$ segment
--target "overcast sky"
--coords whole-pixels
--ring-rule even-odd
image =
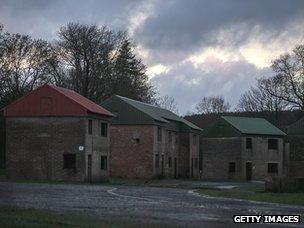
[[[255,78],[271,75],[270,64],[273,59],[290,50],[296,45],[304,42],[304,1],[300,0],[191,0],[120,0],[54,0],[50,1],[42,0],[0,0],[0,21],[8,31],[30,34],[35,37],[51,40],[55,39],[59,27],[69,22],[77,22],[89,24],[107,25],[114,29],[127,29],[138,46],[138,53],[148,67],[147,72],[151,81],[157,88],[161,95],[174,96],[181,114],[193,111],[196,103],[204,96],[224,96],[232,105],[236,104],[241,94],[255,83]]]

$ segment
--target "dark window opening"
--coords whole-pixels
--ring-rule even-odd
[[[229,172],[232,173],[236,171],[236,166],[235,162],[229,162]]]
[[[268,149],[277,150],[278,148],[278,140],[276,139],[268,139]]]
[[[90,134],[91,136],[92,132],[92,120],[88,120],[88,134]]]
[[[65,169],[76,169],[76,154],[64,154],[63,157],[63,164],[64,162],[63,167]]]
[[[156,154],[155,157],[155,168],[159,168],[159,154]]]
[[[194,167],[197,168],[198,168],[198,158],[195,158]]]
[[[101,156],[101,169],[103,170],[107,170],[107,156]]]
[[[159,142],[162,141],[162,131],[161,127],[158,127],[157,132],[157,138]]]
[[[277,174],[278,172],[278,163],[268,163],[268,173],[273,173]]]
[[[246,138],[246,149],[252,149],[252,138]]]
[[[170,167],[172,167],[172,158],[170,156],[168,159],[168,167],[172,168]]]
[[[196,145],[197,137],[196,135],[193,135],[193,145]]]
[[[108,124],[106,123],[101,123],[101,136],[107,137],[108,131]]]

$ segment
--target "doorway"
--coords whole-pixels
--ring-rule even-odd
[[[252,179],[252,162],[246,162],[246,179],[247,181],[251,181]]]
[[[91,183],[92,181],[92,155],[88,155],[88,165],[87,163],[88,167],[87,165],[88,169],[88,173],[87,171],[88,175],[88,182]]]

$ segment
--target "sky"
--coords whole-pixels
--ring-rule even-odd
[[[192,113],[200,99],[205,96],[223,96],[235,108],[241,94],[255,84],[256,78],[273,76],[270,66],[272,61],[284,53],[289,52],[298,44],[304,44],[304,1],[300,0],[175,0],[54,0],[0,0],[0,22],[9,32],[28,34],[36,38],[51,40],[56,39],[58,28],[70,22],[77,22],[88,24],[106,25],[115,30],[127,30],[137,45],[136,51],[147,67],[147,72],[150,81],[157,89],[162,96],[172,96],[176,100],[180,114]]]

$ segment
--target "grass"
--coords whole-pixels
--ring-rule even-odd
[[[219,197],[232,198],[259,201],[277,203],[296,205],[304,205],[304,193],[272,193],[260,191],[243,191],[240,189],[231,189],[227,190],[219,189],[202,189],[198,190],[198,192],[204,195]]]
[[[122,227],[163,227],[159,224],[148,224],[138,223],[130,221],[123,221],[118,219],[110,220],[103,220],[94,218],[84,214],[58,213],[40,210],[32,209],[23,209],[11,207],[0,207],[0,227],[107,227],[111,228]]]

